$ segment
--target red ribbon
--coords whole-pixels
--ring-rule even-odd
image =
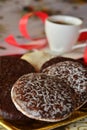
[[[37,12],[29,13],[23,16],[19,22],[19,29],[22,35],[26,38],[32,41],[28,44],[22,44],[22,45],[16,41],[13,35],[11,35],[6,38],[5,37],[5,41],[11,45],[13,45],[17,47],[20,47],[24,49],[30,49],[28,50],[36,49],[40,49],[46,46],[47,45],[47,41],[46,38],[40,39],[36,39],[38,40],[31,38],[31,37],[26,28],[28,21],[28,20],[31,16],[35,15],[41,19],[43,23],[44,23],[46,19],[48,16],[46,13],[40,12],[39,11]]]
[[[29,18],[34,15],[38,16],[41,20],[42,20],[43,24],[48,16],[46,13],[41,12],[37,11],[39,12],[29,13],[27,14],[22,17],[19,23],[19,29],[22,35],[26,38],[30,40],[33,40],[28,33],[26,28],[28,21]]]
[[[47,41],[44,37],[44,39],[34,40],[36,41],[31,41],[31,43],[27,44],[23,44],[21,45],[20,43],[16,42],[15,37],[14,39],[13,35],[11,35],[5,39],[6,42],[17,47],[18,47],[30,50],[35,49],[39,49],[43,48],[47,45]]]
[[[87,41],[87,32],[82,32],[79,37],[78,41]],[[87,63],[87,45],[86,45],[84,53],[84,58],[83,56],[84,62],[86,65]]]
[[[84,53],[84,58],[83,56],[85,64],[87,64],[87,45],[86,45]]]
[[[87,39],[87,32],[82,32],[79,37],[78,40],[79,41],[86,41]]]
[[[33,14],[34,13],[30,13],[25,15],[21,18],[21,19],[19,23],[19,29],[22,35],[26,38],[30,40],[32,39],[28,33],[26,28],[28,21],[28,20]]]

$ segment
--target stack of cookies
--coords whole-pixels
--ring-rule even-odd
[[[0,98],[0,116],[7,120],[13,120],[18,121],[16,120],[27,121],[31,119],[32,119],[49,122],[55,122],[63,120],[67,118],[75,111],[82,107],[87,101],[87,66],[82,62],[78,60],[75,60],[71,58],[67,58],[58,56],[52,58],[51,55],[42,65],[38,71],[37,73],[37,71],[33,64],[30,63],[14,56],[9,56],[3,57],[5,56],[1,57],[0,58],[1,71],[0,74],[0,93],[1,91]]]

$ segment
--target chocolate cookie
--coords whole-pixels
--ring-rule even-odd
[[[77,94],[76,102],[77,101],[76,107],[77,109],[84,104],[85,101],[86,103],[87,99],[87,69],[84,65],[79,62],[69,61],[63,61],[65,62],[60,62],[51,66],[48,67],[42,70],[43,73],[50,75],[54,75],[54,76],[56,75],[61,79],[68,83],[70,87],[74,89],[76,94]]]
[[[31,73],[33,74],[28,74],[23,76],[19,78],[13,86],[12,90],[11,91],[11,95],[13,102],[18,110],[22,112],[25,115],[30,118],[43,121],[52,122],[60,121],[65,119],[70,116],[73,111],[74,111],[75,107],[75,98],[73,93],[74,93],[72,88],[68,87],[68,86],[66,87],[67,84],[62,81],[56,76],[49,76],[45,74],[37,73]]]
[[[31,72],[35,72],[35,70],[32,66],[32,65],[25,61],[20,59],[15,56],[2,56],[4,57],[0,57],[0,116],[1,116],[5,119],[13,121],[12,120],[16,121],[14,120],[21,120],[19,121],[23,120],[23,121],[27,119],[27,117],[26,117],[17,110],[14,105],[11,99],[11,90],[12,86],[17,79],[24,74],[30,73]]]

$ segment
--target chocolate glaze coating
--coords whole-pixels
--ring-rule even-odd
[[[33,74],[28,74],[23,76],[17,80],[13,87],[11,91],[11,96],[14,103],[18,110],[22,112],[22,113],[30,118],[34,119],[39,120],[45,121],[52,122],[60,121],[65,119],[74,111],[75,107],[75,97],[73,96],[74,90],[67,86],[66,88],[66,86],[67,84],[60,80],[59,80],[57,76],[49,76],[45,74],[37,73],[31,73]]]
[[[0,57],[0,117],[1,115],[4,119],[14,121],[18,120],[22,121],[20,120],[24,121],[29,120],[29,119],[19,112],[14,105],[11,99],[11,90],[12,86],[17,79],[24,74],[30,73],[31,72],[35,72],[35,70],[32,66],[32,65],[25,61],[18,58],[19,57],[13,56],[2,56],[4,57]]]
[[[83,103],[87,101],[87,69],[83,64],[79,62],[69,61],[63,61],[48,67],[42,70],[43,73],[50,75],[54,75],[54,76],[56,75],[61,79],[68,83],[70,87],[74,89],[76,94],[77,94],[77,96],[76,100],[77,100],[76,106],[77,110],[80,106],[82,106]]]

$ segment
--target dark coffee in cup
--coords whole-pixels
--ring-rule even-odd
[[[58,20],[49,19],[49,21],[56,24],[67,25],[75,25],[72,23],[70,23],[66,21],[62,21]]]

